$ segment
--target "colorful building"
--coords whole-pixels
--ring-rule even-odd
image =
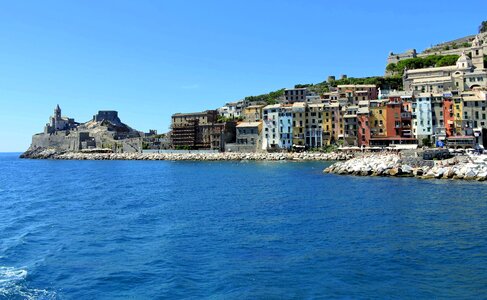
[[[278,118],[279,116],[279,147],[282,149],[291,149],[293,144],[293,118],[292,105],[288,105],[284,104],[279,109]]]
[[[431,138],[433,134],[432,119],[431,101],[432,95],[427,93],[422,93],[416,98],[412,98],[412,105],[413,127],[413,133],[416,138],[421,145],[423,144],[423,140],[431,141]]]
[[[306,109],[306,103],[302,102],[295,102],[292,106],[292,118],[293,126],[292,131],[293,141],[293,145],[301,146],[305,146],[305,129],[306,115],[305,117]]]

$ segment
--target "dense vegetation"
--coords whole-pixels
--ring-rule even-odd
[[[241,116],[235,118],[222,116],[223,115],[219,115],[217,118],[217,122],[219,123],[223,123],[233,121],[243,121],[243,117]]]
[[[446,66],[455,65],[455,64],[459,57],[458,55],[430,55],[423,58],[421,57],[412,58],[401,60],[396,63],[391,63],[387,65],[386,70],[395,74],[402,75],[405,68],[410,69],[417,69],[431,67],[439,67]]]
[[[295,85],[295,88],[306,87],[310,90],[318,93],[319,94],[330,91],[330,87],[335,87],[339,85],[356,84],[354,85],[365,84],[372,84],[377,86],[383,89],[402,89],[402,78],[399,76],[384,77],[378,76],[368,77],[355,78],[353,77],[336,80],[333,80],[329,82],[325,81],[321,83],[315,84],[301,84]]]
[[[280,96],[284,95],[284,90],[286,89],[279,89],[281,90],[274,91],[269,93],[256,96],[249,96],[245,97],[245,100],[250,101],[263,101],[267,103],[268,104],[276,104]]]
[[[482,21],[481,25],[479,27],[479,33],[482,33],[487,32],[487,21]]]
[[[315,84],[297,84],[293,87],[298,88],[306,88],[311,91],[319,95],[326,92],[330,92],[330,87],[335,87],[339,85],[354,84],[372,84],[377,86],[384,90],[387,89],[393,89],[398,90],[402,89],[402,76],[392,76],[388,77],[374,76],[375,77],[349,78],[341,79],[337,80],[333,80],[329,82],[325,81]],[[284,89],[280,89],[269,93],[256,96],[251,96],[245,97],[245,100],[252,101],[262,101],[268,104],[274,104],[278,103],[279,98],[284,95]]]

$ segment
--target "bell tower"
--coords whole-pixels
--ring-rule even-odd
[[[472,42],[471,52],[472,62],[472,63],[476,69],[483,69],[484,67],[483,57],[484,53],[483,52],[483,47],[479,36],[478,34]]]
[[[57,119],[61,119],[61,110],[59,106],[58,104],[54,111],[54,117]]]

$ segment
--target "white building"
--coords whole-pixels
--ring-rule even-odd
[[[274,149],[279,148],[280,141],[279,128],[279,111],[280,107],[279,103],[274,105],[269,105],[264,107],[262,112],[263,116],[263,127],[262,148],[263,150]]]
[[[219,114],[225,118],[236,119],[242,116],[242,111],[244,107],[244,103],[241,101],[237,102],[233,102],[227,103],[223,106],[217,109]]]

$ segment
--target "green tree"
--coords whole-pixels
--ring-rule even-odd
[[[430,55],[424,58],[423,59],[423,67],[432,67],[437,65],[438,61],[442,59],[442,56],[436,55]]]
[[[394,63],[389,63],[386,68],[386,71],[393,73],[397,72],[397,65]]]
[[[436,66],[438,67],[455,65],[457,60],[458,60],[459,56],[457,55],[445,55],[447,56],[443,56],[437,63]]]
[[[479,27],[479,33],[482,33],[487,32],[487,21],[482,21],[481,25]]]
[[[304,88],[311,87],[314,85],[312,84],[297,84],[293,87],[296,88]]]
[[[267,94],[264,94],[256,96],[251,96],[245,97],[245,100],[252,101],[262,101],[267,103],[268,104],[276,104],[279,97],[283,95],[284,93],[284,89],[279,89],[281,90],[274,91]]]

